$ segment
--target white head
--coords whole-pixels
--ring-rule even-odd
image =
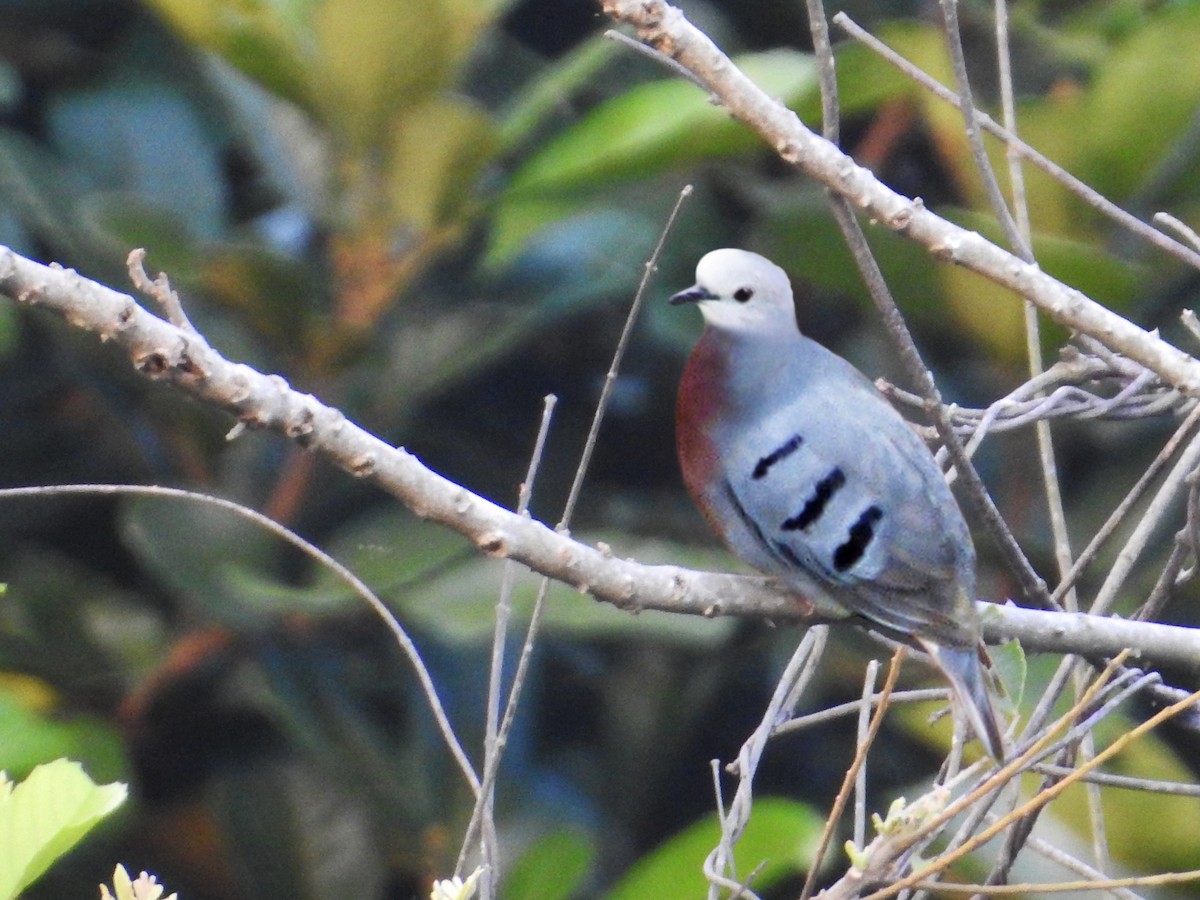
[[[758,254],[738,249],[726,248],[712,251],[700,259],[696,271],[696,285],[671,297],[671,304],[697,302],[706,320],[711,326],[728,330],[777,332],[781,330],[793,332],[797,331],[791,285],[785,271]]]

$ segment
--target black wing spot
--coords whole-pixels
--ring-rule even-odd
[[[846,482],[845,474],[840,467],[834,467],[827,475],[818,482],[811,496],[797,515],[785,520],[781,526],[784,531],[805,530],[819,519],[828,503],[834,495]]]
[[[799,434],[795,434],[769,454],[759,459],[751,473],[752,479],[759,480],[766,476],[771,467],[785,459],[801,447],[803,439]]]
[[[839,572],[844,572],[858,562],[863,556],[874,537],[876,523],[882,518],[883,512],[878,506],[873,505],[868,507],[850,529],[848,539],[836,548],[833,558],[834,569]]]

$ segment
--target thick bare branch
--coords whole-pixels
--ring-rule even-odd
[[[0,292],[22,303],[54,311],[71,323],[121,347],[144,376],[174,384],[196,398],[234,414],[243,424],[279,432],[358,477],[373,481],[419,515],[456,530],[491,556],[512,558],[534,570],[628,611],[655,610],[703,616],[731,615],[798,624],[817,624],[847,617],[820,596],[804,598],[783,591],[766,578],[697,572],[674,566],[650,566],[614,557],[608,547],[587,546],[537,521],[502,508],[435,473],[402,448],[391,447],[308,394],[293,390],[284,379],[226,360],[203,339],[150,314],[130,297],[60,267],[40,265],[0,246]],[[994,642],[1016,638],[1029,650],[1108,656],[1132,646],[1143,660],[1190,669],[1200,665],[1200,631],[1173,626],[983,604],[985,639]]]

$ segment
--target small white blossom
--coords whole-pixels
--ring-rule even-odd
[[[479,867],[465,880],[455,876],[450,879],[435,881],[430,896],[431,900],[470,900],[475,894],[478,883],[484,871],[484,867]]]
[[[177,900],[177,894],[173,893],[164,898],[162,897],[163,887],[156,882],[156,878],[143,871],[136,880],[131,880],[127,872],[122,865],[118,864],[114,872],[113,883],[115,894],[110,893],[106,885],[100,885],[101,900],[161,900]]]

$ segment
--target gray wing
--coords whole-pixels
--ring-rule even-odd
[[[727,488],[738,515],[751,524],[758,564],[799,585],[815,581],[843,606],[895,632],[928,636],[955,645],[974,644],[976,632],[973,623],[974,553],[965,523],[936,463],[912,429],[863,376],[838,357],[831,377],[807,377],[799,394],[757,420],[754,427],[739,429],[726,460]]]

